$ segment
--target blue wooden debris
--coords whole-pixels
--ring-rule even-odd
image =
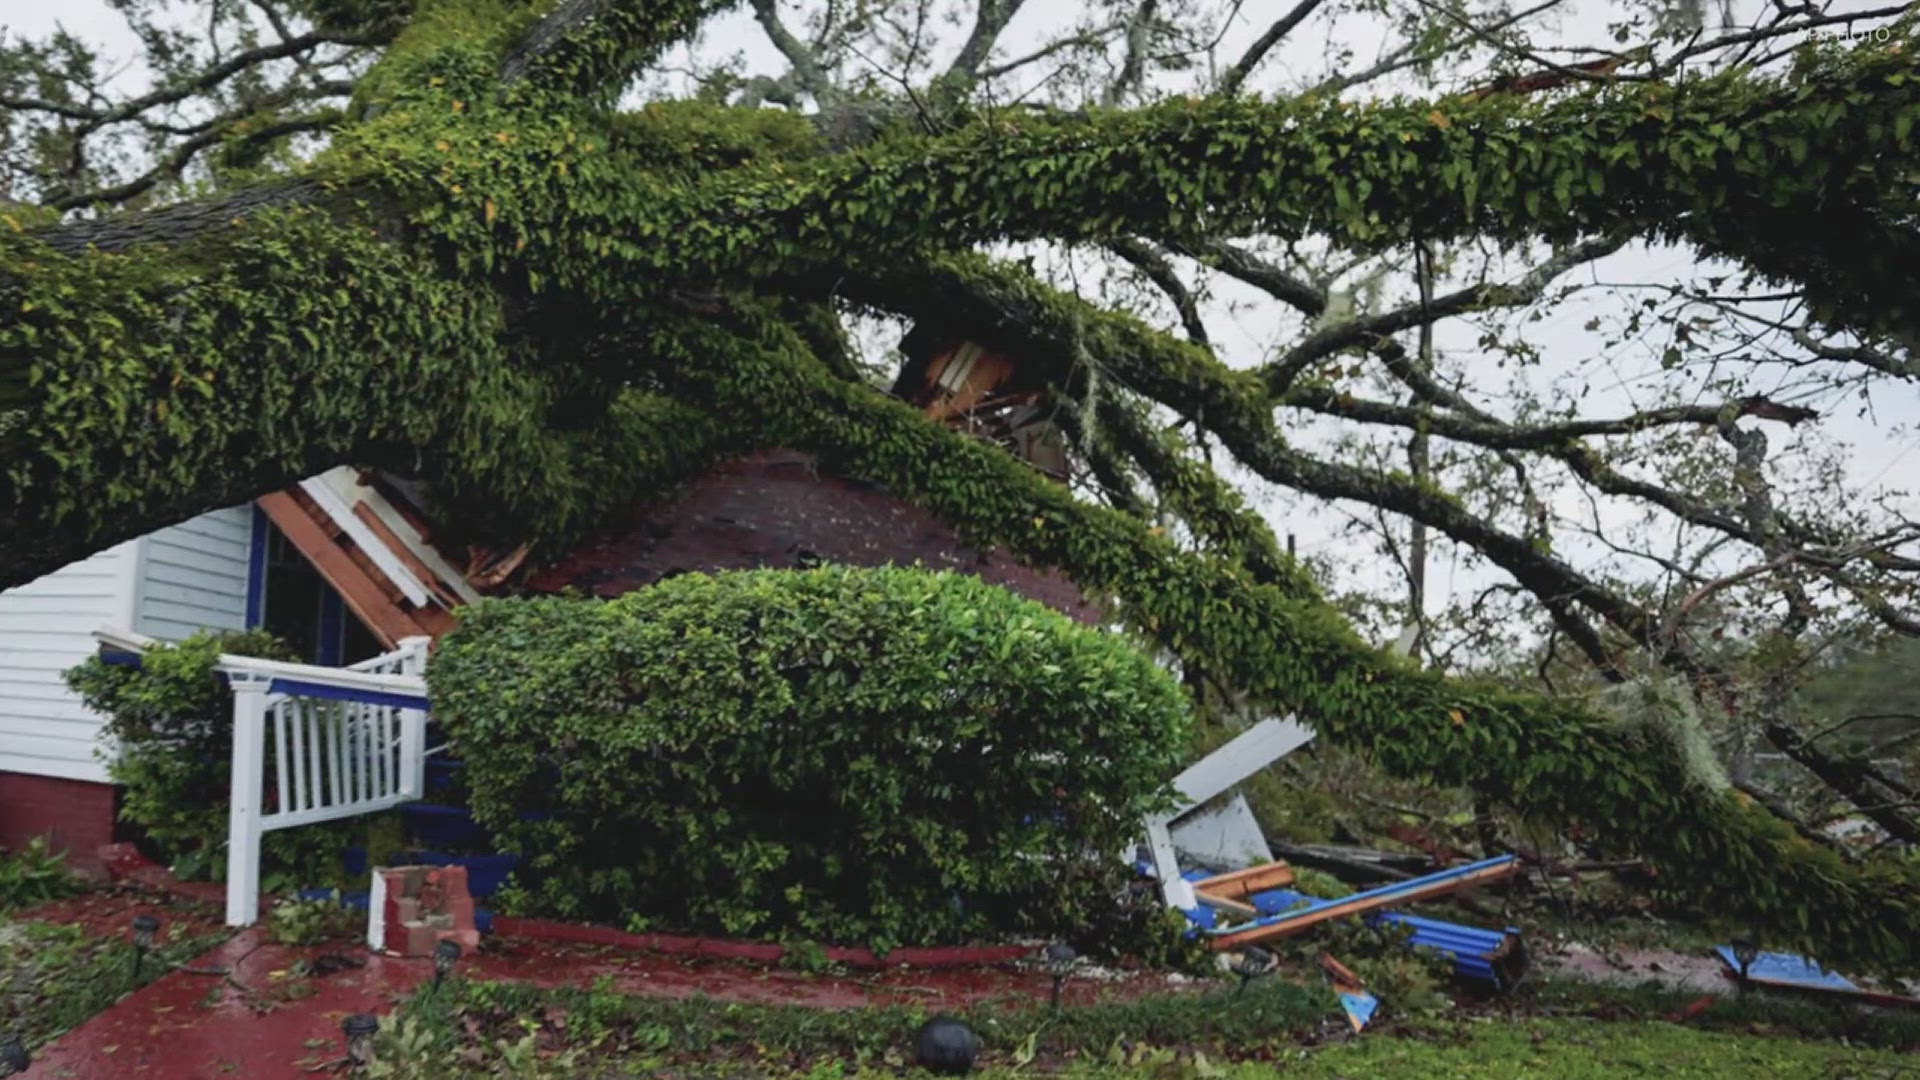
[[[1862,989],[1846,978],[1805,957],[1789,954],[1761,952],[1755,958],[1748,970],[1749,979],[1758,984],[1847,993],[1862,993]],[[1733,974],[1739,975],[1740,965],[1731,947],[1722,945],[1715,950]]]
[[[1338,990],[1337,994],[1351,1026],[1355,1032],[1361,1031],[1371,1019],[1377,1009],[1379,1002],[1375,996],[1364,990]]]
[[[1525,973],[1527,958],[1519,927],[1488,929],[1396,912],[1375,912],[1362,917],[1369,926],[1394,925],[1410,928],[1409,947],[1428,947],[1449,956],[1459,977],[1488,984],[1496,990],[1510,990]],[[1248,900],[1264,916],[1270,917],[1296,910],[1310,910],[1333,902],[1284,887],[1253,894]],[[1193,937],[1218,929],[1218,913],[1204,905],[1182,911],[1193,924]],[[1182,875],[1190,881],[1210,876],[1208,872],[1195,870]],[[1152,864],[1143,860],[1136,865],[1143,874],[1151,875]],[[1460,868],[1430,877],[1443,877],[1457,873]]]

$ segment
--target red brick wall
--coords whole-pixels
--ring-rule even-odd
[[[1054,572],[1021,566],[1004,551],[981,552],[965,545],[946,524],[877,487],[821,473],[809,456],[777,450],[733,461],[693,482],[667,501],[637,509],[627,527],[613,536],[581,546],[557,564],[528,576],[527,585],[537,591],[557,591],[569,585],[607,597],[623,594],[677,572],[796,567],[812,560],[859,566],[899,565],[963,571],[1031,598],[1084,622],[1099,623],[1101,614],[1068,579]]]
[[[67,851],[68,864],[84,873],[98,868],[97,849],[114,841],[116,789],[108,784],[0,771],[0,848],[13,849],[24,845],[35,836],[46,836],[53,851]]]

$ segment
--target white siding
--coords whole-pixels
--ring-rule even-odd
[[[97,650],[91,632],[105,625],[126,625],[132,615],[136,571],[144,541],[135,539],[0,594],[0,770],[96,781],[107,780],[104,764],[94,755],[100,723],[65,686],[61,674]]]
[[[245,629],[248,570],[254,508],[248,505],[211,512],[145,537],[134,630],[160,640],[181,640],[202,629],[233,630]]]
[[[253,508],[249,505],[216,511],[102,552],[0,595],[0,770],[95,781],[108,780],[104,765],[96,754],[101,724],[64,685],[62,673],[98,650],[91,632],[104,627],[131,629],[162,639],[177,640],[203,628],[236,629],[244,628]]]

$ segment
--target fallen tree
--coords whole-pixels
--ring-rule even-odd
[[[1920,875],[1903,863],[1849,864],[1694,767],[1662,724],[1625,722],[1584,702],[1440,677],[1366,645],[1220,477],[1128,426],[1129,401],[1162,405],[1269,479],[1320,495],[1386,502],[1493,557],[1601,662],[1608,647],[1588,614],[1692,675],[1714,675],[1696,653],[1661,645],[1656,620],[1550,552],[1481,521],[1444,491],[1301,454],[1275,420],[1280,407],[1359,408],[1317,378],[1314,365],[1355,347],[1394,363],[1391,320],[1317,330],[1301,354],[1252,372],[971,251],[992,241],[1148,242],[1198,252],[1231,235],[1314,236],[1357,254],[1459,238],[1603,249],[1625,235],[1679,240],[1798,288],[1823,326],[1859,337],[1864,358],[1899,367],[1915,331],[1911,129],[1920,101],[1908,37],[1808,52],[1785,75],[1734,67],[1708,78],[1606,77],[1561,98],[1488,93],[1354,103],[1329,92],[1260,100],[1228,92],[1129,109],[990,107],[946,88],[913,108],[862,109],[816,84],[814,116],[692,100],[618,108],[620,91],[716,10],[690,0],[431,0],[412,6],[330,5],[321,22],[370,51],[321,153],[229,171],[151,206],[84,215],[69,191],[0,214],[0,585],[16,584],[120,540],[347,462],[425,478],[478,529],[556,545],[725,450],[794,446],[922,504],[970,536],[1064,570],[1165,651],[1262,708],[1293,711],[1397,774],[1465,787],[1534,819],[1585,823],[1693,900],[1834,961],[1920,962]],[[1093,423],[1079,450],[1119,453],[1107,500],[1122,507],[1129,474],[1143,474],[1195,543],[1179,545],[1154,520],[1076,497],[998,450],[943,429],[875,390],[839,350],[834,303],[932,319],[972,310],[978,333],[1024,349]],[[1582,447],[1582,427],[1527,434],[1453,418],[1434,428],[1496,445],[1526,437],[1602,483],[1626,483]],[[1769,521],[1752,540],[1818,546],[1819,531]],[[1668,499],[1718,528],[1747,527],[1713,509]],[[1131,398],[1101,402],[1090,366]],[[1716,419],[1778,416],[1778,409],[1727,407]],[[1693,414],[1620,423],[1703,422]]]

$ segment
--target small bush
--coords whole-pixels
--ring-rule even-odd
[[[34,837],[25,847],[15,851],[0,853],[0,910],[35,904],[72,895],[82,890],[82,883],[66,867],[63,854],[50,852],[44,837]]]
[[[342,903],[336,896],[320,899],[298,899],[282,901],[269,912],[268,930],[274,941],[282,945],[303,946],[353,939],[366,930],[366,916]]]
[[[276,659],[295,659],[288,646],[264,630],[201,633],[180,642],[149,648],[139,666],[115,665],[93,656],[66,673],[66,680],[90,709],[106,717],[105,734],[120,750],[107,764],[111,777],[126,788],[119,817],[139,826],[182,878],[224,880],[230,791],[232,731],[232,695],[213,669],[221,653]],[[338,854],[356,827],[337,823],[268,832],[262,843],[262,887],[270,892],[327,881],[314,879],[315,866],[334,868],[323,873],[338,874]]]
[[[1181,761],[1188,711],[1175,682],[1120,638],[1082,627],[1046,608],[962,574],[839,569],[684,575],[608,602],[560,598],[489,601],[467,611],[430,662],[436,713],[467,765],[475,817],[532,864],[523,894],[557,914],[627,922],[635,913],[699,929],[887,945],[959,940],[1045,918],[1065,867],[1091,852],[1121,852]]]

